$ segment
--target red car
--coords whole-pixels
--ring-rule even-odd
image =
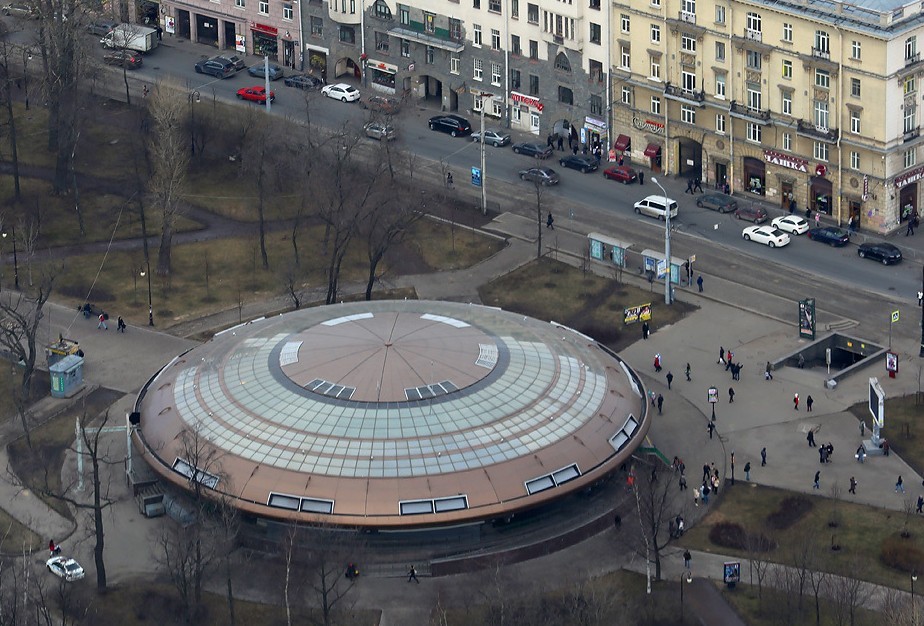
[[[637,179],[637,173],[631,167],[625,166],[614,166],[606,169],[603,173],[605,178],[627,184],[634,183]]]
[[[242,88],[237,91],[237,97],[240,99],[265,104],[266,100],[266,91],[264,87],[256,86]],[[275,102],[275,95],[274,91],[270,91],[270,101]]]

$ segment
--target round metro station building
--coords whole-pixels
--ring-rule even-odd
[[[644,388],[637,374],[619,357],[590,338],[565,327],[485,306],[433,301],[374,301],[306,309],[240,325],[173,359],[144,386],[135,404],[141,420],[133,435],[134,446],[160,477],[185,490],[195,481],[228,496],[241,512],[262,518],[374,529],[433,528],[509,517],[593,485],[621,466],[640,444],[651,425]],[[190,455],[190,436],[197,442],[198,454]]]

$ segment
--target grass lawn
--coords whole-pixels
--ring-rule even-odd
[[[641,324],[623,325],[624,308],[651,303],[652,318],[650,322],[652,330],[674,323],[696,307],[679,301],[670,306],[664,305],[657,294],[590,273],[554,260],[544,258],[533,262],[480,288],[479,292],[483,303],[490,306],[497,306],[539,319],[556,321],[590,336],[617,351],[637,340],[641,334]]]
[[[907,396],[895,398],[887,398],[885,402],[886,420],[886,427],[883,431],[883,436],[887,438],[893,451],[900,455],[918,474],[924,474],[924,426],[921,422],[921,416],[924,411],[924,395],[917,398],[915,393]],[[866,402],[852,406],[849,410],[869,426],[872,420]],[[909,368],[908,373],[912,374]]]

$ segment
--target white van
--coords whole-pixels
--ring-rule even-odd
[[[670,209],[670,216],[672,220],[678,216],[678,206],[676,201],[662,196],[650,195],[634,204],[635,212],[660,219],[665,220],[666,211],[668,206]]]

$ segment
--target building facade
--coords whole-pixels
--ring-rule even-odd
[[[701,177],[704,183],[776,201],[784,208],[808,209],[832,216],[839,224],[851,223],[880,233],[893,231],[918,210],[921,197],[917,182],[924,177],[917,110],[923,69],[917,39],[924,36],[924,19],[920,4],[894,5],[866,0],[850,5],[837,2],[809,3],[720,0],[652,0],[642,3],[614,0],[611,13],[612,92],[615,100],[610,120],[618,152],[655,170],[692,178]]]

